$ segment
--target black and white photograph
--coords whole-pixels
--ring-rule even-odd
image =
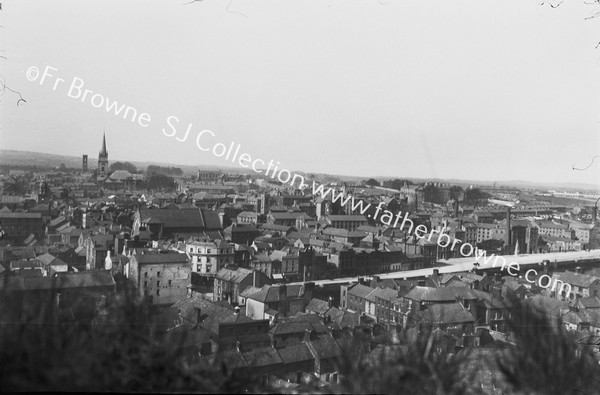
[[[519,395],[600,395],[600,0],[426,0],[9,0],[0,2],[0,393],[129,393]]]

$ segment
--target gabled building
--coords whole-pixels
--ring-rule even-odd
[[[208,240],[202,241],[194,241],[186,243],[185,250],[191,256],[192,262],[192,271],[199,274],[209,276],[213,276],[226,265],[234,263],[234,246],[223,240],[218,239],[213,241]]]
[[[326,215],[325,218],[327,224],[334,228],[346,229],[352,231],[356,230],[358,227],[368,225],[368,222],[366,217],[362,215]]]
[[[256,238],[260,236],[260,231],[252,224],[232,224],[223,231],[224,236],[225,240],[238,244],[251,244]]]
[[[571,288],[570,298],[572,299],[593,297],[600,296],[600,279],[599,277],[567,271],[563,273],[554,273],[552,277],[552,284],[554,284],[557,280],[566,284],[570,284]],[[564,295],[557,295],[558,292],[554,291],[549,295],[560,299]],[[562,286],[559,290],[563,289]],[[562,292],[565,293],[566,289]]]
[[[144,227],[152,233],[155,239],[159,239],[183,235],[198,234],[207,231],[220,231],[224,228],[217,212],[204,209],[141,209],[134,214],[133,229],[133,235],[139,234],[141,227]]]
[[[304,312],[306,306],[312,298],[315,284],[313,283],[306,283],[299,285],[285,285],[274,286],[266,285],[259,291],[247,297],[246,304],[246,315],[254,319],[273,319],[277,316],[282,317],[292,316],[299,312]]]
[[[186,296],[188,287],[191,283],[191,266],[189,257],[185,254],[175,253],[145,253],[141,254],[132,254],[130,257],[129,268],[127,277],[134,282],[138,289],[140,295],[148,299],[152,304],[157,305],[173,304],[178,300]]]
[[[226,300],[231,304],[237,304],[241,294],[246,288],[251,287],[259,288],[266,284],[270,283],[270,279],[265,274],[260,272],[238,267],[235,265],[230,265],[223,268],[215,275],[214,280],[213,301],[220,301]]]

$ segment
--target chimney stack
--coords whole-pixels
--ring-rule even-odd
[[[201,308],[197,307],[195,308],[196,314],[196,326],[200,326],[199,325],[201,321]]]
[[[507,206],[506,221],[506,246],[508,249],[512,245],[511,234],[511,208]]]
[[[305,329],[304,338],[303,337],[303,342],[307,343],[310,342],[311,332],[311,330],[309,329]]]
[[[283,318],[287,316],[287,286],[284,284],[278,287],[279,297],[279,306],[278,310],[281,314]]]

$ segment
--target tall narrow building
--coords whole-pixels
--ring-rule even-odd
[[[105,133],[103,136],[102,146],[101,149],[99,153],[98,162],[98,177],[102,177],[103,178],[107,176],[108,170],[109,169],[108,154],[106,146],[106,144]]]

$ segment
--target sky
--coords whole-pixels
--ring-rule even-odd
[[[7,91],[1,98],[0,148],[78,156],[87,153],[94,164],[105,131],[110,160],[151,161],[180,164],[236,166],[197,147],[195,135],[206,128],[215,134],[200,145],[237,143],[253,158],[278,161],[283,169],[366,177],[403,177],[586,183],[600,185],[600,159],[586,171],[571,170],[588,166],[594,155],[600,155],[600,46],[600,19],[584,20],[596,10],[582,1],[568,1],[555,8],[528,0],[385,1],[381,0],[252,0],[154,1],[11,0],[1,3],[0,20],[1,75],[10,88],[19,91],[27,103],[15,104],[19,96]],[[128,105],[152,119],[146,121],[107,112],[105,101]],[[184,142],[177,141],[192,123],[190,137]],[[169,116],[178,133],[170,137]],[[51,73],[42,82],[43,70]],[[92,91],[81,101],[85,89]]]

